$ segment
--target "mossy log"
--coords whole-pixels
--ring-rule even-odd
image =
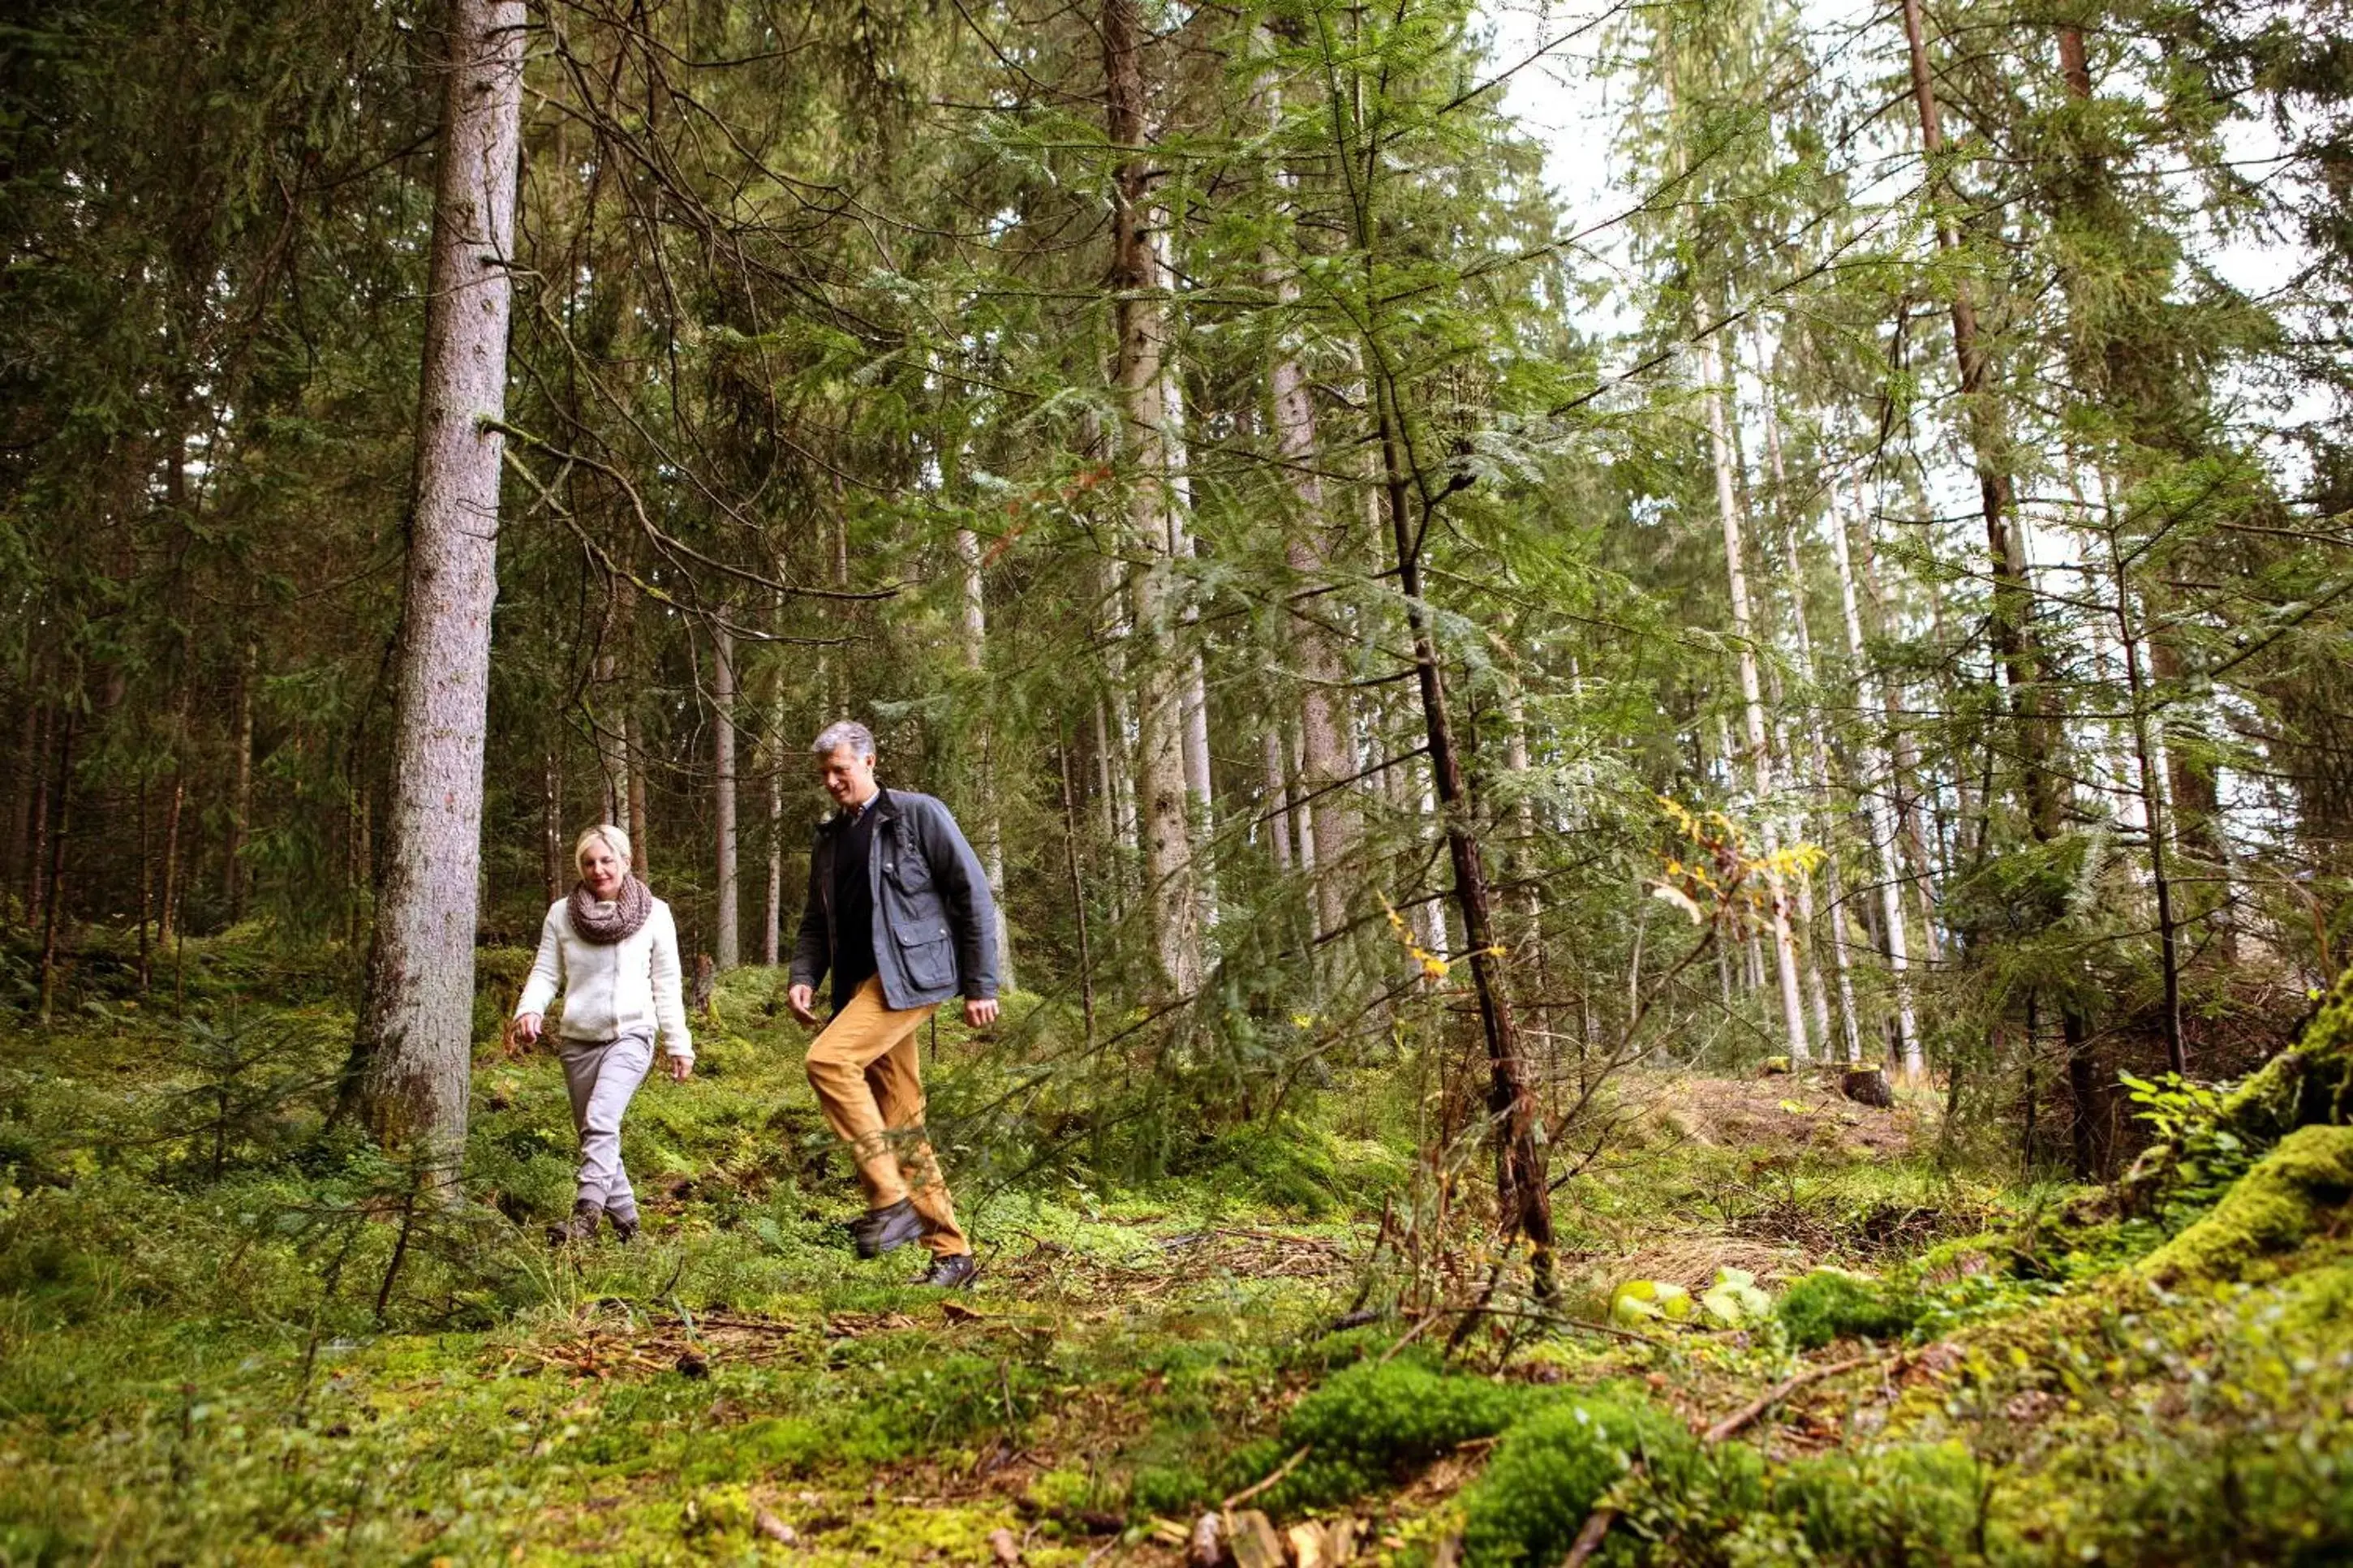
[[[2353,1123],[2353,966],[2347,967],[2291,1047],[2276,1056],[2226,1096],[2215,1118],[2215,1127],[2232,1133],[2252,1150],[2268,1149],[2301,1127]],[[2146,1213],[2180,1157],[2180,1150],[2171,1142],[2160,1142],[2145,1150],[2116,1186],[2116,1204],[2126,1213]]]
[[[2262,1256],[2294,1248],[2319,1227],[2327,1212],[2344,1204],[2353,1193],[2353,1126],[2313,1125],[2294,1131],[2232,1187],[2212,1211],[2141,1262],[2141,1272],[2163,1284],[2241,1279]]]

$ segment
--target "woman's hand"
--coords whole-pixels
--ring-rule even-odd
[[[692,1076],[693,1060],[691,1057],[665,1054],[665,1069],[672,1082],[684,1083]]]
[[[543,1016],[537,1013],[518,1015],[511,1023],[511,1036],[517,1043],[527,1046],[537,1042],[543,1026]]]
[[[813,1010],[814,991],[812,986],[803,984],[790,985],[787,994],[787,1005],[794,1017],[805,1026],[814,1026],[818,1021]]]

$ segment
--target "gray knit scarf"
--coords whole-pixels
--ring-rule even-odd
[[[627,875],[617,899],[608,902],[596,900],[584,882],[576,885],[569,900],[569,912],[573,928],[582,940],[596,945],[615,945],[634,934],[645,924],[650,914],[652,897],[647,886],[633,875]]]

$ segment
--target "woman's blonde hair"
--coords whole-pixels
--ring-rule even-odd
[[[602,841],[621,861],[623,872],[631,869],[633,857],[631,842],[624,830],[615,825],[602,824],[586,829],[576,840],[573,853],[575,871],[584,869],[584,856],[591,845]]]

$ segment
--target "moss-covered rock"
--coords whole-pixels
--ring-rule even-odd
[[[2141,1262],[2142,1272],[2162,1283],[2242,1278],[2248,1267],[2263,1255],[2295,1247],[2317,1227],[2322,1211],[2341,1205],[2353,1192],[2353,1126],[2313,1125],[2294,1131],[2236,1183],[2211,1213]]]

